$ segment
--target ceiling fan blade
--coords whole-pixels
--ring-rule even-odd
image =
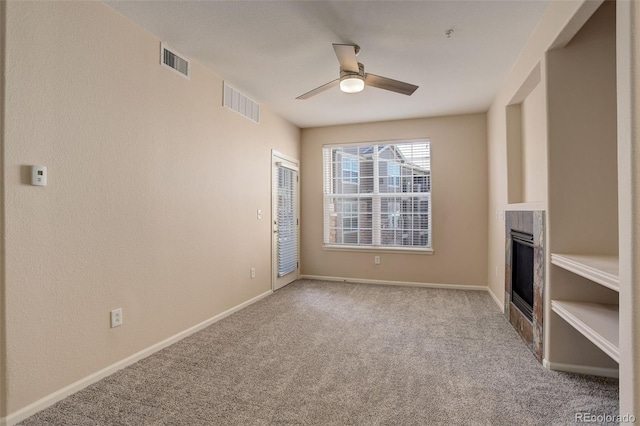
[[[310,97],[320,93],[336,86],[339,84],[340,79],[336,79],[332,81],[314,89],[304,94],[297,97],[296,99],[306,99]]]
[[[414,85],[396,80],[372,74],[366,74],[365,79],[365,83],[366,85],[383,89],[410,96],[419,86]]]
[[[353,45],[345,44],[335,44],[334,42],[333,47],[337,57],[340,64],[340,69],[345,71],[349,71],[357,73],[359,72],[358,62],[356,56],[356,52],[357,46]]]

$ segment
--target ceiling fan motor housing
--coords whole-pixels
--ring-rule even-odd
[[[340,69],[340,75],[341,79],[346,78],[350,76],[359,76],[364,79],[364,66],[362,63],[358,62],[358,68],[359,68],[358,72],[351,71]]]

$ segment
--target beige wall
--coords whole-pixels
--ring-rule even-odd
[[[485,286],[486,282],[487,173],[485,113],[460,116],[396,121],[307,129],[302,131],[302,168],[301,173],[302,215],[301,243],[302,275],[365,279],[386,281]],[[323,219],[322,144],[404,139],[428,137],[431,141],[433,186],[432,191],[433,215],[432,216],[434,255],[387,253],[331,251],[323,250]],[[374,257],[378,253],[381,257],[381,265],[374,265]]]
[[[6,347],[5,333],[6,329],[5,286],[4,227],[5,229],[4,210],[4,184],[0,183],[0,420],[6,416]],[[0,175],[4,177],[4,122],[5,100],[4,92],[5,82],[5,42],[6,20],[6,2],[0,2]]]
[[[625,305],[625,309],[630,310],[629,315],[634,314],[634,319],[628,324],[640,324],[640,264],[640,185],[637,184],[640,180],[640,120],[638,120],[638,111],[640,111],[640,8],[637,3],[633,3],[628,14],[624,15],[627,10],[622,11],[620,19],[626,18],[630,23],[630,42],[624,47],[630,57],[630,79],[623,87],[629,93],[632,100],[628,107],[635,113],[631,117],[628,125],[631,143],[634,148],[628,152],[634,168],[634,188],[628,188],[631,195],[631,201],[628,205],[632,205],[633,219],[629,223],[625,222],[626,229],[633,229],[633,234],[627,233],[634,236],[633,242],[634,246],[631,252],[631,259],[629,263],[622,266],[626,269],[625,276],[630,276],[628,293],[633,305],[629,307]],[[640,358],[637,349],[640,344],[640,330],[636,327],[629,327],[622,336],[629,344],[628,352],[623,357],[629,364],[628,374],[623,385],[627,389],[631,388],[636,389],[635,393],[628,392],[622,402],[621,407],[638,412],[640,408]]]
[[[270,216],[258,221],[255,209],[270,212],[270,149],[298,158],[300,130],[263,107],[259,125],[221,106],[222,80],[196,62],[189,81],[159,66],[159,40],[100,2],[9,2],[7,8],[6,126],[4,130],[6,234],[6,367],[1,371],[8,394],[6,413],[12,413],[68,385],[270,289]],[[28,185],[28,165],[47,165],[50,185],[38,188]],[[124,326],[109,329],[109,310],[123,307]],[[257,277],[250,280],[249,267],[256,267]]]
[[[547,192],[547,161],[546,102],[546,94],[542,84],[538,84],[522,103],[522,179],[523,195],[522,200],[527,203],[545,203]]]

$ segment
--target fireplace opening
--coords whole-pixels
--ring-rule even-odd
[[[534,263],[534,254],[533,235],[517,231],[511,230],[512,250],[512,257],[511,298],[512,302],[523,314],[527,318],[533,322],[533,304]]]

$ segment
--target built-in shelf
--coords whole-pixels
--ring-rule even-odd
[[[619,292],[619,262],[617,256],[594,255],[558,254],[551,254],[551,263],[562,268],[616,291]]]
[[[551,309],[618,363],[619,361],[619,312],[618,305],[552,300],[551,305]]]
[[[620,366],[619,332],[626,327],[618,324],[620,292],[625,275],[620,276],[617,254],[620,248],[619,195],[616,117],[616,2],[605,1],[587,20],[572,40],[548,53],[545,58],[543,80],[546,91],[545,98],[524,107],[535,108],[543,104],[547,109],[536,113],[546,117],[546,190],[539,193],[547,195],[548,228],[545,235],[547,242],[546,286],[545,291],[547,304],[544,324],[546,361],[556,369],[612,376]],[[526,181],[527,185],[537,188],[536,184]],[[535,135],[545,135],[536,129]]]

